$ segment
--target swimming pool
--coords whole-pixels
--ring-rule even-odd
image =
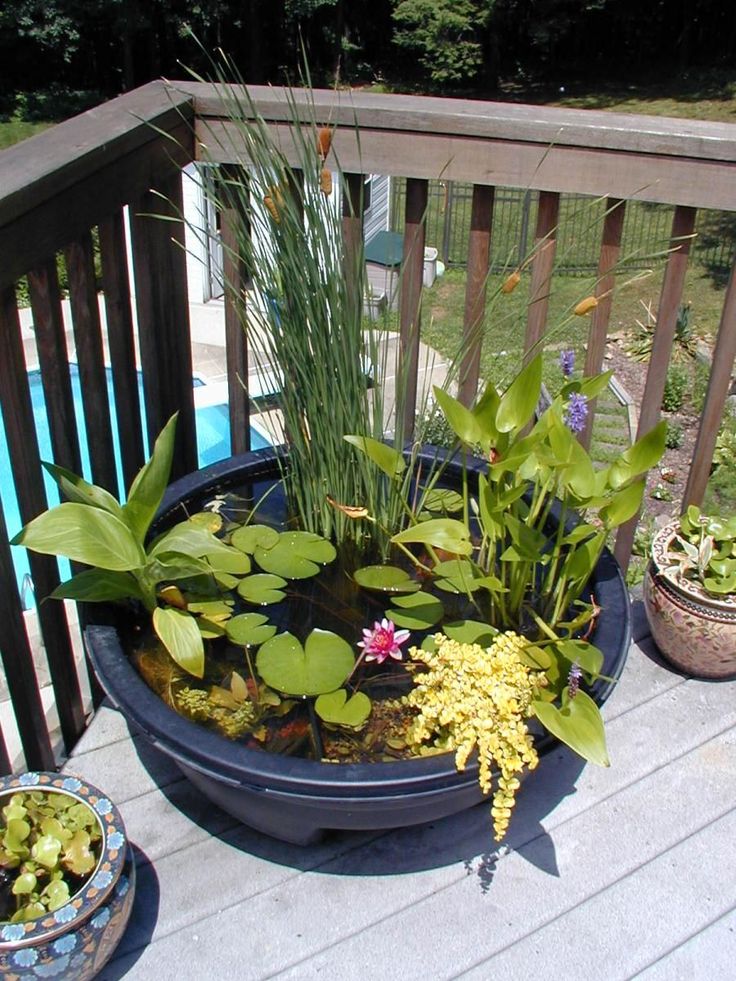
[[[228,408],[223,402],[226,397],[226,385],[205,385],[201,378],[195,378],[195,413],[199,466],[205,466],[230,456],[230,430]],[[4,427],[0,424],[0,495],[9,536],[13,537],[22,527]],[[50,435],[47,424],[46,410],[40,370],[28,372],[33,412],[41,460],[53,461]],[[91,475],[87,433],[85,427],[78,367],[71,363],[70,371],[84,477],[90,481]],[[13,559],[19,590],[23,598],[24,609],[33,605],[32,585],[26,550],[21,547],[12,547]],[[50,506],[60,501],[55,483],[44,473],[47,500]],[[108,391],[114,435],[118,429],[112,391],[112,372],[107,368]],[[252,449],[264,448],[270,444],[258,430],[251,429]],[[122,470],[119,449],[116,440],[115,447],[119,486],[123,486]],[[68,563],[60,563],[62,578],[69,575]],[[143,406],[142,378],[139,374],[139,393],[141,406]]]

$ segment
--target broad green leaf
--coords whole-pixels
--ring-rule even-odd
[[[287,584],[286,580],[279,576],[267,574],[255,574],[241,580],[237,587],[237,591],[242,598],[255,605],[267,605],[279,602],[285,598],[286,594],[283,589]]]
[[[70,580],[59,585],[50,596],[55,599],[68,599],[84,602],[107,602],[131,598],[142,600],[142,594],[137,582],[130,573],[99,569],[89,569],[77,574]]]
[[[232,616],[232,611],[233,601],[227,602],[223,600],[202,600],[188,603],[187,607],[190,613],[199,614],[212,620],[218,620],[227,619]]]
[[[467,527],[464,523],[454,519],[446,518],[440,518],[429,520],[410,527],[392,537],[391,541],[395,543],[420,543],[461,555],[468,555],[472,553],[472,545],[469,539],[469,532]]]
[[[290,633],[282,633],[265,642],[259,649],[256,660],[257,670],[264,682],[270,687],[290,695],[313,696],[330,692],[340,688],[353,669],[354,655],[351,646],[338,635],[328,631],[316,629],[310,633],[304,646]]]
[[[173,659],[183,670],[201,679],[204,674],[204,651],[203,640],[195,618],[188,613],[169,607],[157,607],[153,613],[153,624],[155,632]]]
[[[586,673],[595,676],[599,675],[604,663],[604,655],[597,647],[587,641],[571,639],[558,641],[554,646],[563,657],[572,664],[576,662]]]
[[[564,386],[561,392],[562,395],[567,396],[573,392],[578,392],[586,396],[589,400],[597,397],[600,393],[606,389],[613,375],[613,371],[607,371],[602,373],[571,382]]]
[[[361,451],[384,473],[390,478],[394,479],[402,474],[406,468],[406,463],[401,452],[396,449],[370,437],[354,435],[346,435],[342,438]]]
[[[123,508],[115,497],[103,488],[88,482],[67,469],[45,461],[42,465],[58,484],[67,501],[99,508],[110,513],[123,520]]]
[[[736,593],[736,574],[723,579],[715,579],[711,577],[706,577],[703,581],[703,585],[708,592],[719,595],[723,595],[732,593]]]
[[[467,446],[472,446],[481,442],[484,436],[481,424],[473,412],[443,389],[435,385],[433,389],[435,398],[445,416],[447,422],[460,441]]]
[[[570,532],[566,534],[562,541],[562,544],[575,544],[588,538],[597,533],[598,529],[593,525],[582,522],[574,527]]]
[[[360,728],[369,717],[371,710],[371,701],[364,693],[358,692],[348,698],[346,689],[342,688],[335,691],[320,695],[315,701],[315,712],[326,724],[341,725],[354,729]]]
[[[204,560],[174,552],[164,552],[149,559],[145,566],[145,575],[148,580],[157,583],[168,582],[195,577],[201,574],[210,574],[210,567]]]
[[[521,429],[532,420],[540,396],[542,377],[542,355],[537,355],[514,379],[501,397],[496,416],[496,426],[499,432],[504,433]]]
[[[445,560],[435,565],[433,572],[436,578],[436,586],[444,591],[459,594],[466,594],[480,588],[479,579],[481,578],[476,566],[468,560],[462,559]]]
[[[257,548],[270,549],[276,544],[279,538],[279,532],[270,526],[262,525],[247,525],[236,530],[232,535],[230,540],[233,547],[247,554],[253,554]]]
[[[420,592],[402,596],[398,596],[393,599],[393,607],[386,612],[386,616],[399,626],[415,630],[426,629],[440,621],[444,614],[444,607],[440,600],[426,593]]]
[[[579,691],[573,699],[563,699],[563,708],[558,708],[552,704],[537,700],[532,703],[535,714],[548,731],[565,743],[585,759],[597,765],[610,766],[606,746],[603,720],[595,703],[584,691]]]
[[[496,427],[496,420],[500,398],[494,384],[489,382],[480,398],[473,409],[473,413],[476,418],[481,429],[482,437],[479,441],[483,449],[487,453],[491,446],[495,446],[497,442],[499,433]]]
[[[13,540],[11,544],[20,545],[42,553],[63,556],[71,560],[113,571],[128,571],[142,567],[145,561],[145,555],[141,546],[135,539],[127,525],[110,513],[94,507],[71,502],[59,505],[41,514],[26,526]]]
[[[277,628],[268,622],[268,618],[264,615],[256,613],[246,613],[234,617],[227,623],[226,630],[228,638],[232,643],[242,646],[259,646],[275,635]]]
[[[373,565],[359,568],[354,574],[355,581],[363,588],[382,592],[395,593],[404,593],[415,592],[421,590],[421,584],[409,576],[408,572],[396,566],[384,565]]]
[[[499,631],[488,623],[472,620],[463,620],[445,624],[442,628],[442,632],[451,639],[464,644],[477,644],[484,648],[490,647]]]
[[[130,488],[127,502],[124,507],[125,520],[139,543],[143,542],[153,519],[161,503],[169,478],[173,456],[176,431],[177,412],[170,418],[157,438],[152,455],[136,476]]]
[[[203,616],[196,616],[195,621],[203,640],[213,640],[225,635],[226,631],[224,625],[219,621],[213,620]]]
[[[564,567],[564,574],[568,579],[586,581],[590,576],[599,558],[601,549],[605,541],[605,534],[601,532],[592,538],[578,545],[570,554],[566,560]]]
[[[236,548],[229,548],[228,551],[218,551],[214,553],[207,553],[203,556],[214,572],[219,573],[225,573],[239,575],[247,575],[251,570],[251,562],[249,556]]]

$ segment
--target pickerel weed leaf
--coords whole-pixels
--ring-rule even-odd
[[[370,437],[351,435],[345,435],[344,439],[362,452],[384,473],[390,478],[393,479],[401,475],[406,469],[406,463],[401,453],[396,449]]]
[[[184,670],[195,677],[202,678],[204,674],[204,648],[202,636],[195,618],[188,613],[169,607],[165,608],[157,607],[153,613],[153,624],[155,632],[175,662]]]
[[[268,622],[268,618],[264,614],[252,613],[245,613],[232,618],[226,626],[227,638],[234,644],[244,646],[259,646],[275,635],[277,628]]]
[[[585,672],[595,677],[600,674],[604,661],[604,655],[596,646],[586,641],[574,639],[570,640],[561,640],[552,646],[570,663],[576,662]]]
[[[286,580],[277,575],[265,574],[255,574],[240,580],[236,590],[242,598],[255,605],[266,605],[279,602],[285,598],[286,594],[283,589],[287,584]]]
[[[634,477],[644,473],[660,459],[664,451],[667,431],[667,422],[662,420],[632,446],[621,454],[619,458],[611,466],[609,472],[609,481],[612,488],[617,489]]]
[[[472,551],[468,528],[463,522],[449,518],[439,518],[425,521],[410,527],[392,537],[391,541],[395,543],[419,543],[460,555],[469,555]]]
[[[520,429],[531,420],[540,396],[542,377],[542,355],[537,355],[514,379],[500,398],[495,422],[497,430],[501,433],[506,433]]]
[[[369,717],[371,710],[371,701],[363,692],[354,693],[349,699],[346,689],[342,688],[335,691],[320,695],[315,701],[315,712],[325,723],[345,726],[352,729],[359,729]]]
[[[532,703],[535,714],[548,731],[565,743],[586,760],[600,766],[609,766],[610,762],[608,757],[602,717],[594,701],[584,691],[578,691],[574,698],[570,699],[563,692],[563,704],[561,708],[538,699]]]
[[[458,400],[454,398],[445,390],[437,386],[433,386],[434,396],[452,430],[459,440],[467,446],[472,446],[481,442],[484,435],[482,426],[475,414]]]
[[[358,569],[354,574],[355,581],[363,588],[382,592],[395,593],[406,593],[419,591],[421,587],[420,583],[410,577],[406,571],[396,566],[384,565],[372,565]]]
[[[349,644],[337,634],[316,628],[308,635],[304,647],[292,633],[282,633],[265,642],[259,649],[256,660],[257,670],[263,680],[269,687],[290,695],[313,696],[335,691],[342,685],[351,672],[354,664],[354,654]]]

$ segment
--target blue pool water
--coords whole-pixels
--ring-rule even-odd
[[[230,431],[227,404],[199,406],[195,411],[199,465],[203,467],[230,456]],[[8,532],[11,538],[21,529],[21,523],[4,427],[0,424],[0,496]],[[47,425],[45,404],[40,371],[30,371],[29,382],[41,460],[53,461],[50,435]],[[82,461],[83,476],[91,481],[88,439],[84,421],[78,370],[76,365],[70,365],[70,370]],[[19,587],[26,607],[33,604],[32,590],[29,586],[30,575],[26,549],[13,546],[13,559]],[[55,483],[44,473],[47,498],[50,506],[60,501]],[[117,428],[112,389],[111,371],[107,369],[108,389],[114,434]],[[262,448],[270,444],[257,431],[251,430],[252,449]],[[124,486],[118,445],[115,449],[119,487]],[[60,563],[62,578],[69,574],[68,564]],[[142,380],[139,374],[140,405],[143,405]],[[195,388],[204,385],[200,378],[193,381]]]

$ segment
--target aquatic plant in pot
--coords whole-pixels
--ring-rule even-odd
[[[365,453],[385,494],[405,494],[400,522],[388,531],[390,562],[381,561],[381,549],[360,553],[352,540],[341,552],[320,535],[292,528],[277,452],[261,451],[207,469],[170,487],[147,544],[135,547],[143,488],[149,516],[162,499],[173,442],[173,422],[165,429],[125,505],[111,504],[96,488],[55,469],[57,480],[78,499],[41,515],[22,532],[16,543],[98,565],[62,585],[56,595],[90,601],[133,596],[141,607],[140,570],[154,586],[153,624],[162,645],[141,634],[133,638],[133,658],[157,694],[141,679],[121,642],[130,613],[117,618],[117,628],[89,625],[85,637],[95,668],[111,699],[214,800],[252,825],[289,840],[309,840],[325,827],[385,827],[426,821],[476,803],[492,787],[491,769],[501,762],[493,812],[497,835],[504,833],[521,767],[535,764],[542,726],[593,762],[608,764],[599,707],[622,668],[629,642],[628,597],[620,572],[604,545],[607,531],[636,512],[642,496],[641,474],[662,453],[663,426],[597,473],[572,431],[587,399],[595,395],[605,378],[567,381],[546,412],[534,423],[542,362],[535,358],[503,393],[489,386],[473,411],[438,390],[437,399],[464,445],[480,445],[491,464],[462,452],[456,461],[414,449],[407,454],[355,434],[347,443]],[[98,536],[84,538],[90,509],[110,542],[124,538],[126,547],[113,546],[114,568],[101,567]],[[461,699],[451,696],[460,665],[470,665]],[[376,522],[366,507],[344,506],[354,522]],[[597,519],[574,523],[574,514],[593,511]],[[235,482],[245,483],[239,498],[229,492]],[[260,508],[252,503],[272,491]]]
[[[135,864],[119,811],[105,795],[75,776],[50,773],[26,773],[0,778],[0,973],[9,978],[65,977],[71,981],[86,981],[96,975],[106,963],[125,930],[133,902],[135,887]]]
[[[666,659],[684,672],[707,678],[726,678],[736,674],[736,516],[721,517],[704,515],[692,504],[682,516],[667,523],[657,532],[652,543],[650,561],[644,578],[644,602],[648,620],[655,642]]]

